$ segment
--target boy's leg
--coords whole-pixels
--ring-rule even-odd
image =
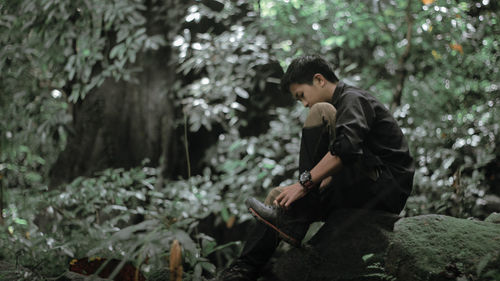
[[[334,106],[329,103],[317,103],[311,107],[303,127],[299,159],[299,172],[301,173],[306,170],[311,170],[324,156],[329,150],[329,145],[335,140],[335,130],[336,110]]]
[[[301,143],[299,159],[299,172],[309,171],[330,151],[330,145],[334,142],[335,138],[336,113],[336,109],[331,103],[322,102],[312,106],[305,121],[302,131]],[[296,205],[296,209],[308,210],[312,219],[311,222],[316,221],[324,217],[321,201],[323,196],[322,190],[317,189],[312,191],[305,197],[291,204]]]
[[[249,261],[258,266],[262,266],[266,264],[274,252],[279,243],[280,240],[277,234],[261,223],[257,223],[254,228],[254,229],[247,240],[243,249],[241,257]],[[274,200],[282,191],[282,187],[276,187],[271,190],[268,194],[265,200],[266,204],[271,205]]]
[[[253,198],[247,199],[247,205],[254,216],[275,231],[286,241],[296,246],[300,246],[301,241],[306,233],[310,223],[322,217],[320,213],[320,196],[317,190],[310,192],[302,198],[295,201],[287,210],[272,207],[274,200],[281,192],[283,188],[276,188],[271,191],[264,204]],[[311,108],[307,117],[302,133],[299,166],[299,171],[309,170],[317,164],[329,150],[329,144],[333,134],[335,126],[335,117],[336,111],[332,104],[326,103],[318,103]]]
[[[218,280],[222,281],[251,280],[257,279],[260,270],[262,269],[272,256],[280,241],[278,234],[262,223],[255,222],[251,227],[249,234],[245,240],[245,242],[242,253],[238,259],[228,268],[222,272]],[[282,188],[278,187],[271,190],[266,198],[266,203],[273,202],[277,195],[281,193]]]
[[[309,170],[317,164],[328,151],[330,140],[334,137],[335,119],[336,110],[330,103],[317,103],[310,110],[303,129],[301,143],[299,166],[299,171]],[[280,240],[276,232],[264,224],[260,223],[255,225],[248,238],[244,246],[242,254],[230,269],[223,271],[219,280],[252,280],[260,268],[266,264],[274,252]],[[317,211],[319,210],[319,196],[318,192],[312,192],[293,203],[289,211],[294,217],[301,217],[300,222],[298,227],[307,229],[307,226],[318,217]],[[265,205],[269,206],[273,205],[274,200],[282,191],[284,187],[278,187],[271,190],[265,200]],[[249,279],[244,279],[246,275]]]

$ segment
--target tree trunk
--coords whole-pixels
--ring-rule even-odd
[[[158,166],[161,158],[161,168],[168,173],[175,164],[170,156],[172,149],[172,139],[176,115],[172,95],[172,86],[176,77],[175,64],[171,58],[177,54],[169,47],[163,47],[156,51],[149,51],[138,54],[136,65],[143,70],[136,75],[138,83],[134,83],[123,81],[116,81],[112,78],[107,79],[102,86],[87,95],[84,99],[77,102],[73,108],[73,124],[66,148],[59,156],[52,168],[50,174],[51,188],[80,176],[88,176],[97,171],[112,167],[119,167],[128,168],[140,165],[145,159],[149,159],[152,166]],[[174,37],[181,25],[180,13],[165,13],[160,17],[153,13],[158,13],[151,2],[147,1],[149,6],[146,25],[148,33],[157,34],[165,33],[169,37]],[[172,9],[184,11],[175,0],[169,2]],[[161,22],[154,22],[155,18],[163,18]],[[173,38],[167,38],[167,42],[171,42]]]

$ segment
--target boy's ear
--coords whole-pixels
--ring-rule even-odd
[[[313,77],[313,81],[318,83],[319,86],[323,87],[325,85],[326,81],[326,80],[322,74],[318,73],[315,73]]]

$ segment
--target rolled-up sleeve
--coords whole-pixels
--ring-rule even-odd
[[[334,155],[339,156],[346,165],[354,162],[359,159],[363,154],[363,140],[365,140],[373,122],[375,116],[375,112],[369,100],[356,93],[344,95],[342,102],[343,106],[338,109],[335,129],[336,133],[336,138],[331,140],[330,147],[330,152]]]

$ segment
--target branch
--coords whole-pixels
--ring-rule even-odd
[[[408,72],[405,67],[407,61],[410,54],[413,24],[413,18],[411,12],[411,8],[412,0],[409,0],[406,9],[407,32],[406,35],[407,44],[405,49],[398,61],[397,80],[397,84],[391,105],[391,110],[393,110],[401,104],[402,93],[403,91],[404,85]]]
[[[396,38],[394,36],[394,32],[389,28],[389,24],[386,20],[386,19],[383,14],[382,17],[383,25],[379,25],[378,21],[376,20],[373,21],[379,26],[379,28],[386,32],[394,43],[396,42]],[[381,2],[383,0],[378,0],[377,3],[377,5],[379,13],[381,13],[383,9]],[[394,53],[397,54],[397,48],[394,47],[394,45],[392,45]],[[411,0],[410,1],[409,5],[411,2]]]

